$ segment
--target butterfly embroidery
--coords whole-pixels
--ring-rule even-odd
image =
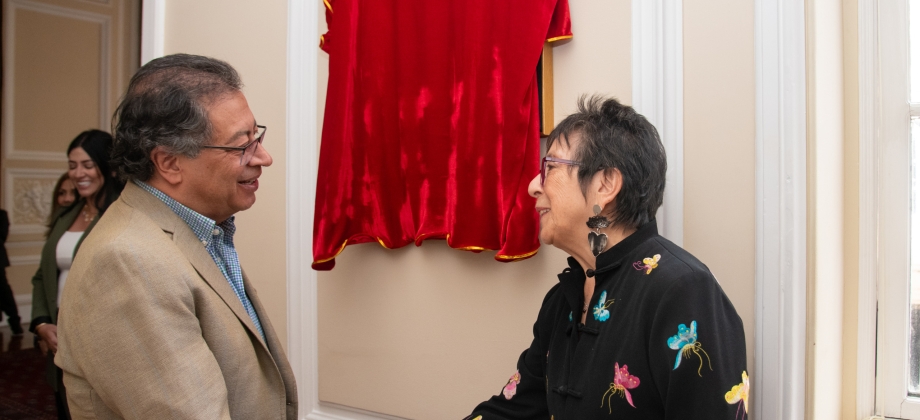
[[[701,343],[697,341],[698,335],[696,330],[697,324],[695,320],[691,322],[690,329],[684,324],[679,324],[678,329],[678,334],[670,337],[667,342],[670,348],[678,351],[673,369],[676,370],[680,364],[681,360],[681,356],[689,358],[691,353],[697,355],[700,360],[700,365],[698,369],[698,375],[701,376],[701,370],[703,363],[700,352],[707,356],[709,363],[710,370],[712,370],[710,358],[703,348]]]
[[[738,411],[736,411],[736,420],[741,409],[742,405],[744,409],[744,413],[741,418],[744,419],[748,410],[748,399],[750,386],[748,376],[745,370],[742,373],[742,382],[739,384],[732,387],[732,389],[725,394],[725,400],[730,404],[735,404],[741,402],[744,404],[739,404]]]
[[[641,262],[637,261],[633,263],[633,267],[637,270],[646,270],[646,274],[651,274],[652,270],[658,267],[658,262],[662,256],[660,254],[656,254],[652,257],[648,258],[644,258]]]
[[[607,295],[607,291],[602,291],[598,301],[598,304],[593,307],[593,312],[595,319],[602,322],[607,320],[611,316],[607,308],[614,303],[614,299],[608,300],[606,299]]]
[[[629,374],[627,365],[624,364],[622,368],[619,367],[618,363],[615,363],[614,375],[614,379],[609,388],[602,397],[602,402],[601,409],[603,406],[605,398],[609,408],[609,414],[612,414],[612,406],[610,401],[613,396],[618,393],[622,394],[630,405],[635,408],[629,389],[634,389],[639,386],[640,382],[639,378]]]
[[[518,371],[516,371],[509,380],[502,392],[505,398],[509,401],[516,393],[516,389],[518,384],[520,383],[521,377]]]

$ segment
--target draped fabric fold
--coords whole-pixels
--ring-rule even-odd
[[[539,102],[536,69],[544,42],[572,37],[567,0],[530,0],[441,2],[426,0],[324,0],[329,31],[321,37],[321,48],[329,54],[329,80],[321,143],[314,227],[313,269],[332,270],[337,255],[349,244],[376,242],[387,248],[396,248],[428,239],[446,239],[450,247],[471,251],[496,250],[497,261],[512,261],[532,257],[538,249],[538,218],[526,186],[539,170]]]

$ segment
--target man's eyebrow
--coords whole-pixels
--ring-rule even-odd
[[[257,124],[253,124],[252,128],[240,130],[232,135],[228,142],[228,143],[232,143],[237,139],[242,136],[247,136],[247,138],[250,133],[255,133],[257,130]]]

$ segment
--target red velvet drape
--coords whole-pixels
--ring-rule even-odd
[[[321,39],[321,47],[329,53],[330,72],[320,154],[314,232],[314,270],[332,270],[335,257],[349,244],[375,241],[390,249],[432,238],[446,239],[450,247],[472,251],[497,250],[496,260],[509,261],[531,257],[538,250],[538,218],[526,185],[538,173],[539,147],[538,89],[535,70],[545,41],[571,37],[567,0],[438,1],[428,0],[325,0],[329,30]]]

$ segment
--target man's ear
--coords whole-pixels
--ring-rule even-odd
[[[607,209],[609,204],[614,203],[623,186],[623,179],[621,171],[616,168],[608,168],[595,174],[596,180],[596,199],[597,203],[602,209]],[[608,207],[612,209],[616,206],[612,205]]]
[[[182,179],[182,174],[179,156],[171,153],[161,146],[156,146],[151,152],[150,157],[154,167],[155,175],[161,178],[171,185],[175,185],[180,183]]]

